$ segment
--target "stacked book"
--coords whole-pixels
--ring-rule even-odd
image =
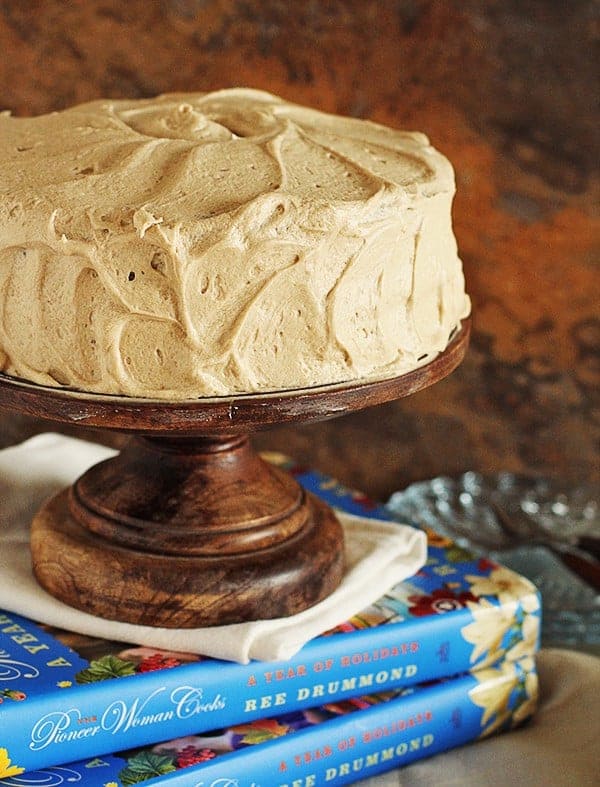
[[[44,627],[10,612],[0,613],[0,786],[81,784],[91,787],[116,787],[141,783],[152,785],[284,787],[350,783],[521,724],[533,714],[538,693],[534,656],[539,646],[540,598],[531,582],[487,559],[475,558],[450,541],[430,531],[428,565],[346,623],[311,641],[292,659],[275,663],[255,662],[246,665],[84,637]],[[288,465],[301,483],[338,509],[389,520],[387,512],[321,474]]]

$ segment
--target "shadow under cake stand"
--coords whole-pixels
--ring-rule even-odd
[[[252,448],[247,434],[275,425],[323,420],[415,393],[448,375],[464,358],[471,324],[466,320],[444,351],[425,366],[395,378],[265,394],[172,401],[99,395],[45,387],[0,375],[0,407],[67,424],[116,430],[134,435],[118,455],[94,466],[69,487],[44,504],[33,520],[31,535],[32,563],[37,580],[50,594],[72,606],[102,617],[140,624],[171,627],[196,627],[278,617],[297,613],[328,596],[339,583],[344,571],[343,532],[331,508],[304,490],[288,473],[264,461]]]

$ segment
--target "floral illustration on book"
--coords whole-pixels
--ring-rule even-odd
[[[7,698],[16,701],[22,701],[27,698],[27,694],[21,690],[15,689],[2,689],[0,692],[0,704]]]
[[[129,647],[114,655],[112,654],[104,655],[90,662],[90,666],[76,674],[76,683],[81,684],[99,682],[116,678],[173,668],[188,663],[201,661],[203,657],[196,655],[141,646],[142,647]]]
[[[518,663],[510,662],[503,662],[500,667],[486,668],[473,673],[479,685],[469,691],[471,701],[484,710],[481,721],[483,729],[479,737],[483,738],[503,730],[512,728],[522,723],[532,715],[536,707],[538,696],[538,676],[533,668],[534,662],[533,657],[526,657]],[[506,680],[507,675],[511,680]]]
[[[251,722],[201,734],[187,736],[134,751],[126,755],[127,765],[118,775],[124,787],[184,768],[210,761],[216,757],[250,746],[268,742],[321,723],[332,718],[367,708],[412,692],[408,689],[402,692],[390,691],[328,704],[318,708],[290,712],[274,718],[257,719]]]
[[[475,602],[468,601],[467,605],[473,617],[473,621],[461,629],[462,637],[474,646],[471,656],[471,662],[478,661],[482,656],[486,657],[477,665],[480,669],[495,663],[502,657],[512,661],[528,655],[535,651],[540,637],[540,601],[534,586],[529,580],[504,567],[499,566],[490,573],[489,577],[467,576],[466,578],[471,584],[471,592],[477,597]],[[486,596],[498,599],[499,604],[492,603]]]
[[[0,778],[5,778],[18,775],[24,772],[24,768],[13,764],[6,748],[0,748]]]
[[[486,575],[468,574],[447,581],[427,594],[408,580],[396,586],[376,602],[328,633],[349,632],[375,627],[387,623],[401,622],[408,619],[453,613],[463,609],[470,613],[471,620],[459,630],[464,640],[473,646],[469,661],[479,669],[498,662],[504,658],[515,661],[536,651],[540,636],[540,604],[538,592],[531,582],[513,571],[487,559],[481,559],[476,566]]]

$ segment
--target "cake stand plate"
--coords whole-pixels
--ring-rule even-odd
[[[93,466],[70,487],[47,502],[33,519],[31,535],[32,567],[40,584],[51,594],[70,605],[105,618],[155,626],[196,627],[286,616],[308,608],[329,595],[339,583],[344,571],[343,534],[338,520],[327,506],[304,491],[290,475],[266,463],[252,448],[247,434],[275,425],[322,420],[412,394],[447,376],[464,359],[471,325],[466,319],[445,350],[425,366],[394,378],[264,394],[171,401],[103,395],[39,386],[0,374],[0,407],[67,424],[115,430],[133,435],[119,455]]]

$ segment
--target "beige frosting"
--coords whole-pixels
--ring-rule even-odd
[[[450,218],[454,187],[453,168],[422,134],[400,132],[370,122],[324,114],[248,88],[201,94],[172,94],[149,100],[100,100],[32,119],[0,114],[0,370],[45,385],[64,385],[88,391],[177,399],[314,386],[362,378],[395,376],[426,362],[446,346],[451,332],[470,311]]]

